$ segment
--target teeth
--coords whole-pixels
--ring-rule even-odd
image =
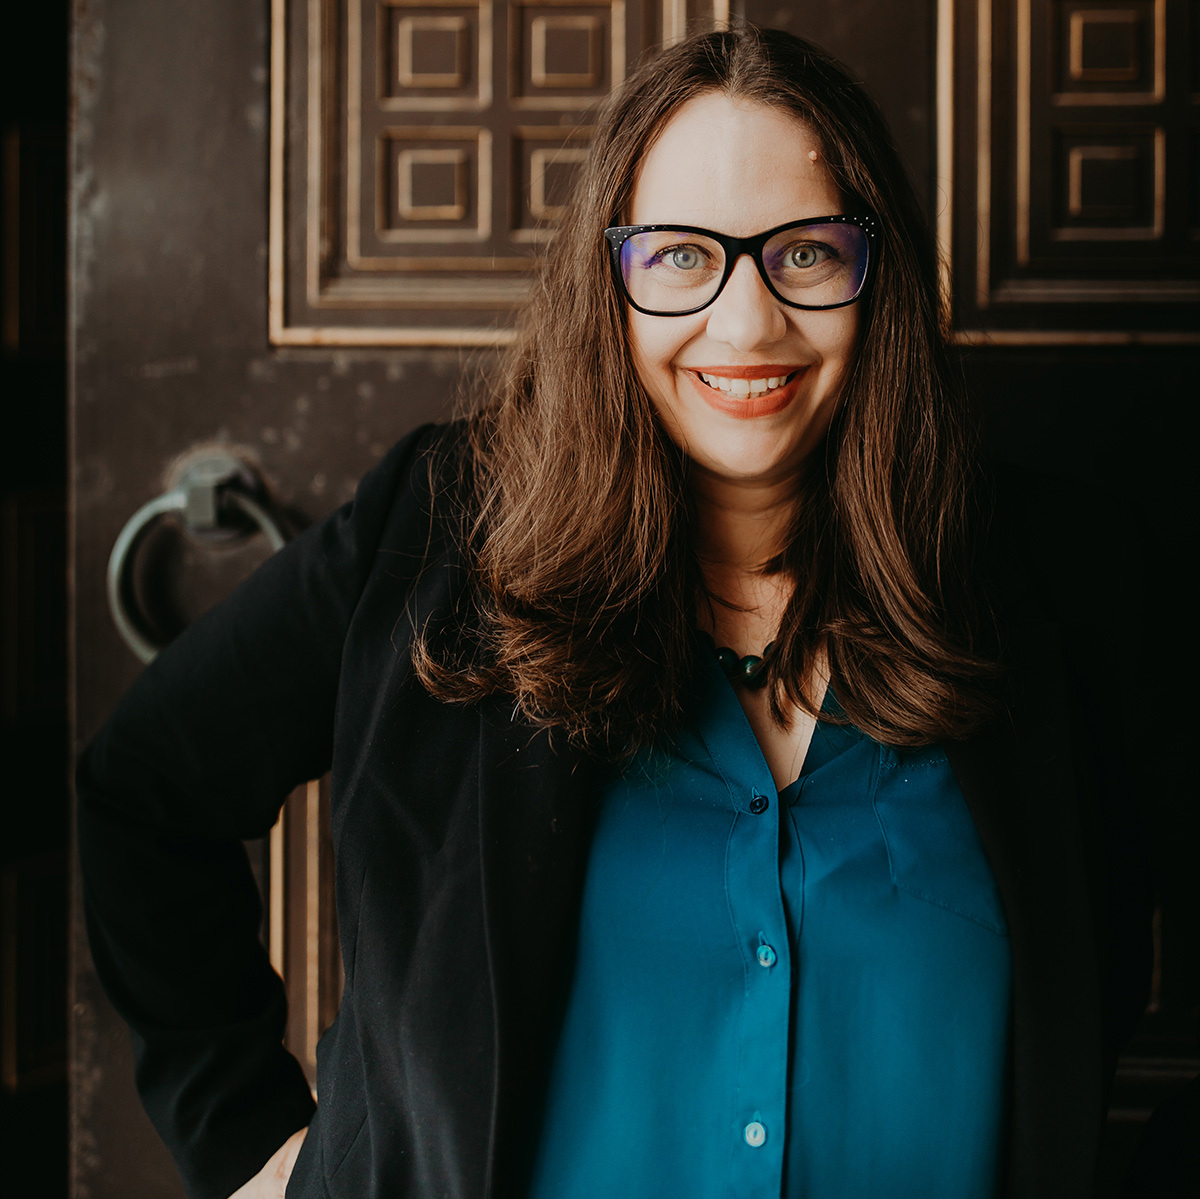
[[[702,380],[710,386],[733,395],[743,396],[763,394],[783,385],[787,380],[787,375],[762,379],[730,378],[701,373]]]

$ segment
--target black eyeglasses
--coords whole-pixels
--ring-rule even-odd
[[[809,310],[833,309],[853,303],[862,292],[869,274],[877,225],[874,216],[833,215],[789,223],[748,238],[738,238],[687,225],[643,225],[610,227],[604,232],[611,249],[614,275],[628,302],[638,311],[654,316],[687,315],[700,311],[716,300],[742,254],[751,254],[768,289],[777,300],[791,307]]]

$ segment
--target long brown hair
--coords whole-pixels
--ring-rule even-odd
[[[823,646],[840,706],[853,724],[886,744],[911,745],[966,736],[986,720],[992,705],[983,683],[995,669],[975,648],[966,516],[971,467],[968,427],[939,326],[935,254],[917,203],[881,116],[863,89],[826,53],[788,34],[745,26],[688,39],[643,65],[606,104],[572,203],[549,248],[534,297],[498,381],[468,420],[471,486],[465,531],[472,601],[449,638],[418,635],[413,656],[418,675],[431,693],[458,702],[507,693],[529,720],[564,732],[574,744],[602,756],[621,757],[669,736],[678,725],[693,663],[697,606],[707,600],[690,541],[686,460],[665,435],[629,357],[624,307],[612,279],[602,230],[627,212],[641,159],[675,112],[690,99],[713,90],[792,112],[818,133],[825,162],[850,211],[873,211],[879,222],[877,269],[863,304],[861,343],[825,442],[822,463],[805,473],[787,548],[767,569],[790,572],[796,585],[779,631],[768,675],[777,720],[787,701],[815,710],[805,683]]]

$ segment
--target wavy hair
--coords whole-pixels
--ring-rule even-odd
[[[810,44],[782,32],[746,26],[688,38],[644,64],[604,105],[574,196],[545,257],[534,295],[498,378],[468,419],[470,493],[464,508],[470,601],[447,635],[420,634],[413,649],[417,675],[434,695],[455,702],[503,693],[534,723],[564,732],[573,745],[615,759],[670,737],[678,726],[693,664],[697,607],[708,601],[691,542],[686,460],[664,433],[630,359],[623,302],[614,284],[602,231],[628,212],[640,161],[676,111],[693,97],[715,91],[792,113],[817,133],[825,162],[850,211],[871,211],[879,220],[877,268],[863,304],[860,343],[819,457],[798,485],[794,518],[784,551],[764,569],[788,572],[796,582],[768,668],[774,716],[782,723],[787,703],[816,711],[806,683],[824,650],[840,706],[850,722],[885,744],[914,745],[965,737],[991,715],[993,662],[976,648],[967,520],[973,461],[965,407],[939,325],[936,256],[921,211],[877,107],[834,59]]]

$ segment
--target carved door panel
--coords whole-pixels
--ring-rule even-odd
[[[1156,0],[980,0],[957,3],[945,64],[953,118],[944,123],[943,167],[948,201],[941,211],[944,244],[952,265],[954,316],[961,340],[1011,344],[1197,344],[1200,312],[1200,101],[1200,10],[1192,3]]]
[[[274,179],[286,181],[287,206],[272,211],[272,249],[279,267],[271,299],[271,335],[275,344],[304,344],[317,335],[327,344],[493,344],[508,326],[528,287],[535,248],[544,239],[587,142],[588,110],[661,34],[656,6],[637,0],[517,0],[505,4],[486,0],[316,0],[289,4],[276,0],[277,23],[287,30],[274,65]],[[307,140],[306,154],[287,152]]]

